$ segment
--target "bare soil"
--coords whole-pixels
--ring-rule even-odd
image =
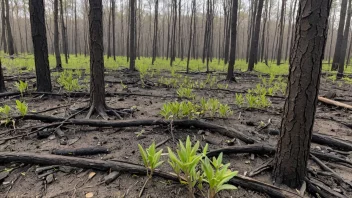
[[[7,141],[1,141],[1,139],[30,132],[32,127],[44,125],[39,121],[19,120],[16,124],[16,129],[28,127],[28,130],[18,130],[10,131],[11,127],[0,127],[0,152],[9,151],[17,152],[22,151],[34,153],[49,153],[54,149],[82,148],[86,147],[103,146],[109,149],[110,153],[101,155],[83,156],[87,158],[109,160],[122,160],[135,163],[142,164],[137,145],[149,146],[153,141],[157,143],[170,139],[165,144],[161,145],[165,153],[167,147],[175,147],[176,143],[172,141],[170,129],[177,139],[185,140],[188,134],[192,137],[192,142],[198,140],[205,146],[204,136],[209,136],[213,144],[209,144],[211,150],[227,147],[226,141],[230,138],[208,131],[203,132],[196,129],[184,129],[156,126],[152,127],[112,128],[97,128],[85,126],[66,126],[61,128],[67,137],[67,145],[61,145],[62,140],[52,135],[48,138],[38,140],[35,134]],[[101,183],[101,179],[109,173],[100,171],[73,168],[66,172],[58,171],[53,174],[54,180],[50,184],[44,179],[39,178],[35,171],[38,165],[34,164],[30,165],[17,163],[5,164],[0,163],[0,170],[14,168],[7,177],[0,182],[0,197],[85,197],[86,193],[92,192],[97,197],[137,197],[147,177],[142,175],[133,175],[125,173],[118,177],[115,181],[108,185]],[[128,95],[107,98],[107,106],[115,108],[126,108],[137,107],[138,111],[123,119],[160,119],[159,111],[164,103],[169,101],[178,100],[175,89],[153,86],[149,83],[143,87],[137,76],[133,74],[127,75],[121,71],[110,72],[106,72],[106,80],[114,83],[107,83],[106,92],[126,92],[153,95],[153,97]],[[271,119],[270,129],[280,129],[281,113],[284,102],[283,98],[274,97],[270,98],[273,106],[267,109],[253,109],[239,108],[234,105],[234,94],[221,90],[206,90],[194,90],[198,98],[203,97],[207,98],[214,97],[227,104],[232,104],[234,115],[227,119],[213,118],[204,120],[213,123],[234,128],[254,138],[262,143],[275,146],[278,137],[267,134],[263,131],[257,132],[259,122],[267,123]],[[319,103],[315,121],[314,131],[351,142],[352,142],[352,129],[334,120],[352,123],[352,116],[350,111]],[[62,117],[68,117],[72,110],[89,106],[89,96],[82,98],[72,98],[53,96],[31,95],[24,98],[29,105],[29,109],[38,112],[55,107],[69,105],[54,111],[45,112],[41,114]],[[143,197],[187,197],[187,191],[186,187],[178,183],[155,177],[146,186]],[[240,155],[225,155],[224,162],[231,163],[231,170],[238,170],[240,175],[246,175],[272,157],[247,154]],[[347,86],[339,87],[324,79],[322,81],[320,95],[324,95],[331,91],[337,92],[335,99],[352,106],[352,88]],[[228,90],[243,91],[253,87],[261,81],[256,77],[251,75],[243,75],[238,78],[238,83],[230,83]],[[242,197],[259,198],[268,196],[239,187],[238,191],[222,191],[218,197]],[[327,163],[346,180],[352,181],[352,168],[334,163]],[[321,181],[331,187],[344,192],[348,197],[352,197],[351,191],[347,191],[337,184],[330,176],[319,176]],[[254,178],[256,179],[271,184],[270,172],[264,172]],[[0,103],[10,105],[14,108],[14,100],[20,96],[13,96],[8,98],[1,98]],[[206,79],[206,74],[193,74],[188,76],[194,79]],[[327,147],[323,145],[312,144],[312,148],[325,152]],[[319,166],[310,160],[310,168],[314,170],[320,170]],[[13,81],[7,82],[8,91],[15,91],[12,85]],[[121,79],[128,86],[128,90],[122,90]],[[89,172],[97,172],[92,179],[88,180]],[[135,133],[143,131],[144,138],[137,137]],[[171,171],[166,162],[161,169]],[[56,83],[55,92],[63,91]],[[157,82],[157,78],[147,78],[151,82]],[[28,81],[31,87],[34,83],[34,78]],[[75,117],[84,119],[84,113]],[[162,156],[163,161],[167,161],[167,156]],[[199,192],[196,197],[204,197]],[[308,192],[304,196],[313,197]],[[282,186],[285,190],[295,191]],[[250,126],[248,122],[252,122],[255,126]],[[165,77],[169,74],[163,73]]]

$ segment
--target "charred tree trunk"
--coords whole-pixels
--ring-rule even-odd
[[[54,0],[54,48],[56,60],[56,69],[58,70],[62,70],[62,65],[60,52],[59,45],[59,25],[58,18],[58,0]]]
[[[187,61],[186,72],[189,73],[189,65],[191,54],[191,49],[193,42],[193,24],[195,17],[196,1],[197,0],[193,0],[192,3],[192,8],[190,21],[189,34],[189,43],[187,55]]]
[[[6,18],[5,16],[6,22],[7,38],[8,52],[10,56],[13,56],[15,53],[13,37],[11,27],[9,15],[10,15],[9,12],[10,14],[9,7],[9,0],[5,0],[6,14]]]
[[[65,23],[64,18],[63,5],[62,0],[60,0],[60,8],[61,24],[61,28],[62,42],[62,46],[65,57],[65,61],[67,65],[68,63],[68,47],[66,31]]]
[[[0,93],[6,92],[5,82],[4,81],[4,75],[3,74],[2,63],[0,59]]]
[[[341,50],[343,38],[344,34],[343,36],[345,26],[345,22],[347,9],[347,0],[342,0],[341,7],[340,15],[340,19],[338,28],[337,37],[334,54],[332,68],[330,68],[334,71],[338,70],[339,66],[339,62],[341,55]],[[347,28],[349,28],[348,26]]]
[[[263,25],[261,39],[261,43],[260,47],[261,45],[260,56],[260,60],[262,63],[264,59],[265,49],[265,44],[268,44],[264,41],[266,40],[265,36],[268,20],[268,6],[270,2],[270,0],[265,0],[265,13],[263,21]]]
[[[224,54],[223,59],[224,57],[224,63],[225,65],[228,64],[229,56],[230,45],[231,29],[231,11],[232,5],[231,7],[232,2],[227,0],[225,1],[224,2],[224,6],[223,4],[224,10],[224,49]]]
[[[103,45],[103,15],[102,0],[89,0],[89,28],[90,58],[90,104],[91,108],[87,116],[88,119],[91,114],[95,111],[104,118],[107,117],[106,112],[105,93],[104,70],[104,59],[103,54],[104,50]]]
[[[232,3],[232,8],[231,15],[232,13],[231,26],[231,36],[230,53],[229,64],[228,68],[227,77],[226,79],[230,81],[234,81],[235,80],[234,73],[234,68],[236,56],[236,45],[237,27],[237,20],[238,4],[238,0],[234,0]]]
[[[108,41],[107,45],[108,43],[107,50],[107,58],[109,59],[111,56],[111,17],[112,11],[111,13],[111,8],[110,8],[108,16],[108,26],[107,33]]]
[[[158,42],[157,43],[158,38],[158,12],[159,4],[159,0],[157,0],[155,1],[155,5],[154,22],[154,29],[153,42],[152,59],[152,64],[153,66],[156,59],[157,53],[158,48],[157,50]]]
[[[286,0],[284,0],[282,1],[281,14],[280,20],[279,37],[278,42],[277,59],[277,65],[280,65],[281,63],[282,52],[283,44],[284,27],[285,10],[286,4]]]
[[[129,16],[130,21],[130,25],[129,40],[130,60],[130,64],[129,69],[132,71],[136,70],[135,69],[136,50],[136,38],[135,40],[136,34],[136,0],[130,0],[130,18]]]
[[[274,162],[273,180],[278,184],[282,183],[294,188],[299,187],[307,175],[307,164],[309,156],[312,133],[318,97],[321,69],[322,71],[322,63],[327,37],[327,27],[330,9],[332,0],[300,0],[297,18],[296,17],[295,35],[290,58],[290,72],[288,82],[288,96],[285,103],[283,116],[281,126],[281,131]]]
[[[30,0],[29,3],[30,18],[31,24],[31,29],[34,52],[35,66],[37,82],[37,91],[42,92],[51,92],[52,90],[51,80],[50,73],[48,55],[48,50],[46,32],[45,20],[45,16],[44,1],[42,0]]]
[[[111,11],[112,15],[111,13],[112,19],[112,41],[113,39],[112,44],[112,55],[114,60],[116,61],[116,45],[115,30],[115,0],[111,0]]]
[[[254,69],[254,65],[257,58],[258,48],[259,41],[260,25],[264,0],[260,0],[258,3],[257,10],[254,33],[253,34],[251,44],[250,54],[248,67],[248,71],[252,71]]]
[[[78,40],[79,40],[78,36],[78,32],[77,19],[77,3],[75,0],[74,7],[74,17],[75,33],[75,37],[74,35],[75,42],[74,40],[75,48],[75,55],[77,58],[78,48]]]
[[[3,48],[4,52],[7,53],[8,51],[6,35],[6,22],[5,5],[5,0],[2,0],[1,3],[1,10],[2,26],[2,30],[1,41]]]
[[[294,2],[292,1],[290,7],[289,16],[289,20],[288,29],[286,42],[285,57],[285,61],[287,61],[288,60],[289,48],[291,33],[292,31],[291,30],[292,26],[291,26],[294,14],[293,3],[294,3],[295,3],[294,8],[296,5],[297,0]]]
[[[348,12],[346,22],[343,39],[342,41],[340,58],[339,60],[338,67],[339,65],[338,72],[336,78],[339,79],[340,79],[343,77],[344,73],[345,61],[347,49],[348,40],[350,28],[351,20],[352,9],[351,8],[351,0],[349,0],[348,3]]]

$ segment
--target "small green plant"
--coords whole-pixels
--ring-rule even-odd
[[[191,88],[187,88],[179,87],[181,88],[177,89],[177,93],[178,97],[182,97],[180,98],[184,97],[189,99],[193,99],[195,98],[195,94],[194,94],[192,89]]]
[[[193,147],[188,135],[185,146],[180,139],[176,152],[177,156],[169,147],[168,149],[169,159],[169,163],[179,178],[181,183],[186,184],[190,193],[190,197],[194,197],[195,190],[194,188],[198,183],[198,187],[202,183],[203,177],[201,173],[197,168],[198,164],[207,152],[208,144],[204,147],[202,154],[196,154],[200,144],[198,140]]]
[[[15,85],[17,89],[21,94],[22,98],[24,93],[26,90],[27,92],[28,87],[28,83],[26,82],[24,82],[20,80],[20,81],[15,83]]]
[[[127,85],[124,84],[122,80],[121,81],[121,85],[123,90],[126,90],[127,89]]]
[[[172,119],[177,118],[181,119],[186,117],[189,119],[194,119],[200,116],[199,106],[189,101],[186,102],[184,101],[180,103],[178,102],[173,102],[165,103],[162,108],[160,112],[160,116],[161,115],[166,119]]]
[[[249,93],[247,95],[246,93],[246,98],[248,106],[248,107],[252,108],[256,107],[257,103],[257,97]]]
[[[4,107],[0,107],[0,110],[1,118],[4,118],[5,120],[5,125],[6,125],[11,122],[11,118],[10,114],[11,110],[11,107],[7,105],[2,106]]]
[[[18,100],[16,100],[16,107],[19,112],[21,116],[23,116],[27,115],[28,111],[28,105],[24,102],[22,102]]]
[[[233,112],[230,107],[226,104],[220,104],[219,107],[219,113],[220,117],[224,118],[229,116],[233,115]]]
[[[242,107],[244,103],[245,100],[244,99],[243,94],[237,94],[236,92],[235,99],[235,104],[239,106],[240,107]]]
[[[220,105],[220,104],[219,100],[214,98],[210,98],[207,102],[209,113],[211,117],[214,117]]]
[[[208,197],[209,198],[215,198],[216,195],[219,191],[224,190],[234,190],[238,189],[234,186],[229,184],[226,184],[227,182],[238,174],[238,171],[232,171],[227,168],[231,165],[229,163],[225,165],[222,164],[222,158],[223,154],[221,152],[217,159],[214,156],[212,161],[210,161],[206,156],[205,158],[202,162],[202,166],[201,166],[204,173],[206,179],[204,180],[209,184]]]
[[[160,158],[162,153],[162,149],[157,152],[155,142],[154,142],[148,147],[150,148],[144,149],[139,143],[138,145],[140,153],[141,154],[144,165],[147,169],[147,174],[149,178],[151,178],[155,169],[160,166],[163,162],[164,161],[160,161]]]
[[[257,107],[262,108],[266,108],[271,106],[271,102],[270,101],[266,96],[267,95],[259,95],[261,96],[257,97]]]
[[[76,77],[74,80],[73,76],[73,72],[71,71],[66,70],[60,74],[60,76],[57,81],[65,90],[70,91],[77,91],[81,89],[81,87],[78,82],[78,80]]]

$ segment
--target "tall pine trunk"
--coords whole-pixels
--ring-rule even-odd
[[[288,79],[288,95],[286,99],[281,125],[281,130],[274,162],[273,179],[276,184],[285,184],[293,188],[299,188],[307,174],[307,167],[310,150],[311,140],[316,111],[316,107],[318,102],[319,87],[322,68],[322,64],[327,37],[328,21],[332,0],[300,0],[295,29],[294,41],[291,49],[290,64],[290,71]]]
[[[51,92],[52,90],[51,80],[50,73],[48,55],[47,34],[45,25],[45,21],[44,0],[29,0],[29,6],[31,26],[32,38],[34,50],[35,69],[36,73],[37,85],[37,92]]]

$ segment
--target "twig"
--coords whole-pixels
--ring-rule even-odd
[[[156,145],[156,149],[157,148],[164,144],[168,141],[169,141],[170,138],[168,138],[160,142]]]
[[[148,177],[141,189],[139,195],[140,198],[142,196],[146,185],[150,178],[151,177]]]

